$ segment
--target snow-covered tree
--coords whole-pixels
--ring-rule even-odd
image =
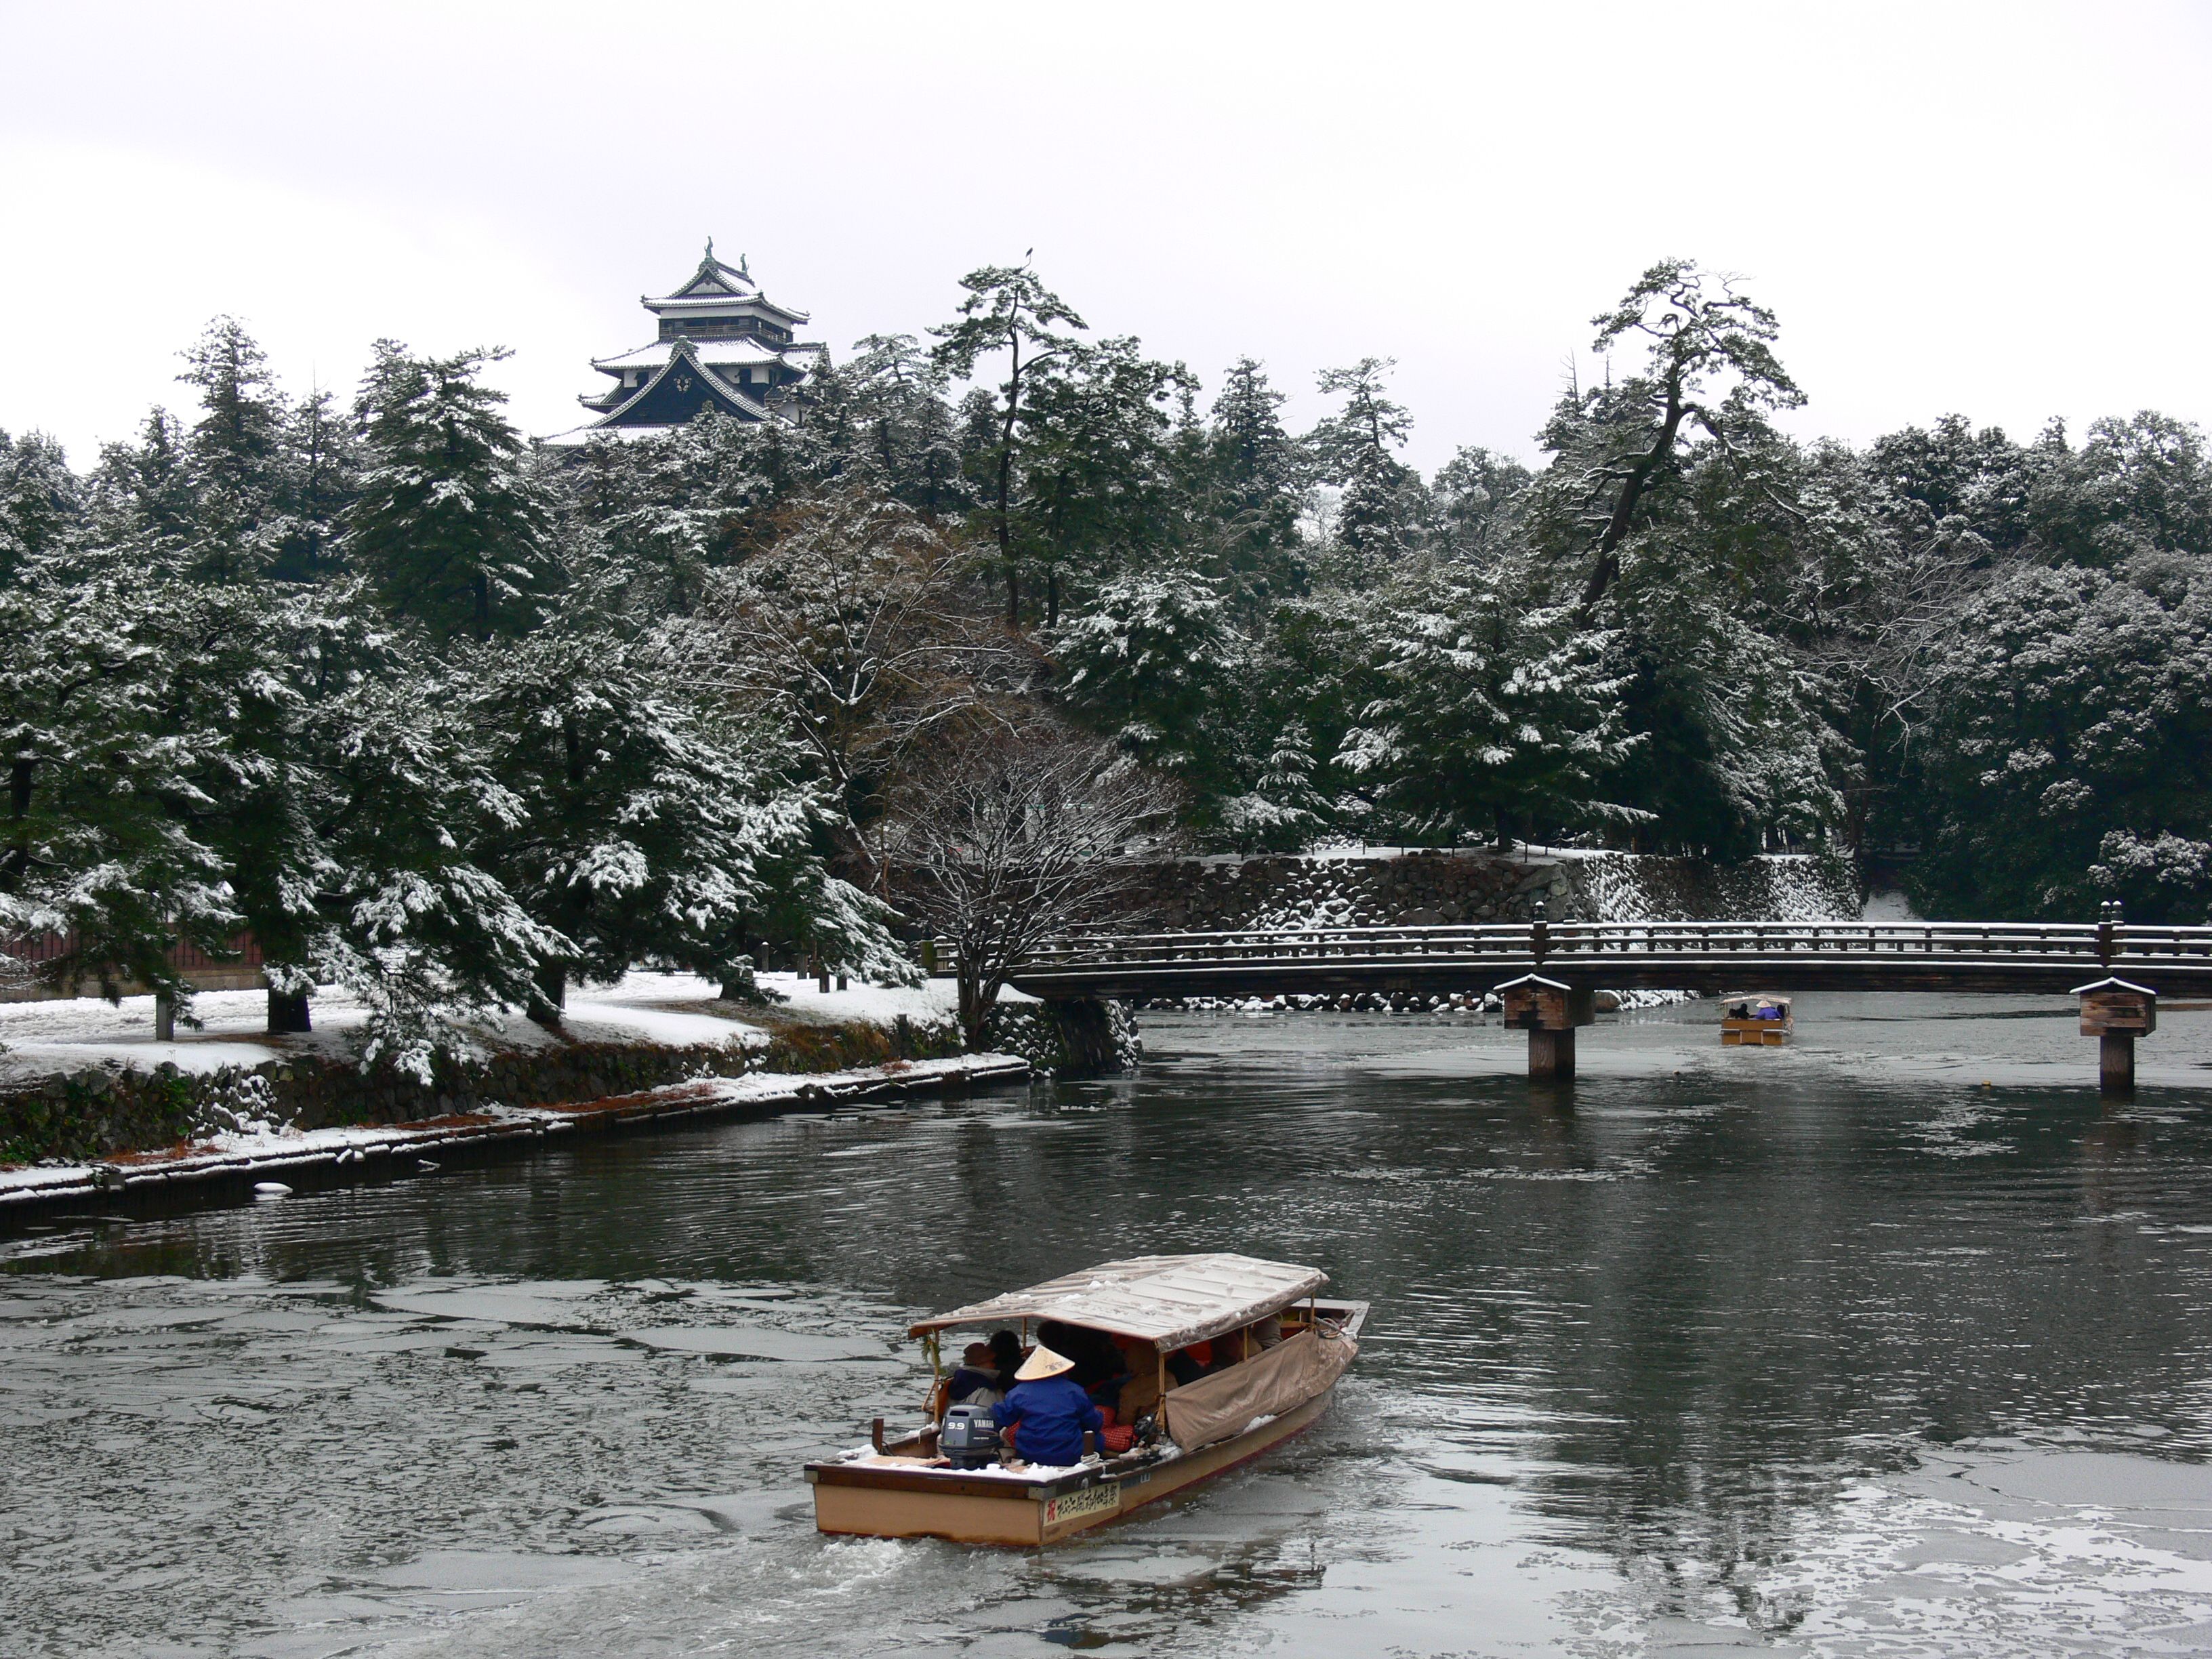
[[[186,439],[184,465],[191,505],[191,530],[183,554],[185,569],[198,580],[222,583],[257,578],[276,563],[283,551],[287,527],[280,501],[283,442],[289,414],[267,368],[265,355],[236,318],[223,315],[214,319],[185,357],[186,368],[177,378],[197,389],[202,409]]]
[[[1092,724],[1110,732],[1127,752],[1202,790],[1218,786],[1225,737],[1218,705],[1235,693],[1232,678],[1239,646],[1217,586],[1195,571],[1171,568],[1126,573],[1107,580],[1089,599],[1084,613],[1046,637],[1060,673],[1063,696]]]
[[[1089,326],[1025,264],[1017,267],[982,266],[961,280],[966,293],[953,322],[935,327],[934,362],[950,376],[969,380],[984,363],[1003,363],[1005,378],[994,389],[978,386],[970,392],[963,407],[968,465],[981,498],[979,515],[996,543],[1007,595],[1006,617],[1009,627],[1021,626],[1021,572],[1024,558],[1018,512],[1024,503],[1026,460],[1031,441],[1030,398],[1038,378],[1078,343],[1073,332]]]
[[[1929,842],[1911,873],[1921,901],[1937,914],[2078,919],[2090,915],[2098,898],[2122,896],[2137,920],[2203,922],[2206,892],[2195,876],[2195,844],[2212,841],[2212,576],[2153,568],[2149,585],[2093,568],[2021,567],[1998,579],[1963,615],[1933,688],[1936,710],[1922,766]]]
[[[1620,682],[1606,672],[1610,638],[1579,626],[1572,606],[1531,602],[1525,571],[1449,565],[1409,574],[1364,605],[1364,629],[1381,688],[1345,738],[1338,762],[1363,784],[1383,820],[1414,837],[1450,839],[1495,833],[1503,842],[1512,823],[1588,829],[1640,816],[1604,797],[1610,774],[1635,745],[1621,716]]]
[[[1026,501],[1015,529],[1016,550],[1044,574],[1045,628],[1058,626],[1066,586],[1109,579],[1115,568],[1140,562],[1170,540],[1174,485],[1169,447],[1174,400],[1195,386],[1182,367],[1148,360],[1133,337],[1073,343],[1033,376],[1025,422],[1029,440],[1022,466]]]
[[[553,562],[548,506],[519,434],[499,411],[505,396],[481,383],[481,370],[506,354],[475,349],[442,359],[414,357],[392,341],[383,341],[356,404],[366,447],[364,472],[346,524],[346,556],[374,580],[393,614],[418,621],[442,635],[464,635],[480,641],[527,626],[550,585]]]
[[[716,580],[696,627],[685,633],[687,682],[744,717],[763,719],[797,744],[836,813],[856,878],[873,884],[882,874],[871,829],[911,756],[963,721],[993,688],[1001,688],[1030,660],[983,615],[974,553],[897,501],[851,489],[793,502],[778,516],[773,544],[749,562]]]
[[[474,684],[470,706],[492,779],[515,802],[512,822],[487,838],[483,860],[537,924],[563,943],[539,957],[535,1006],[543,1017],[556,1017],[571,979],[611,980],[640,963],[660,963],[721,978],[741,974],[747,926],[802,887],[849,912],[850,899],[827,888],[810,848],[823,811],[812,792],[787,779],[793,759],[787,737],[715,720],[681,688],[681,665],[656,635],[623,637],[595,625],[589,613],[568,615],[515,642],[462,650],[458,660]],[[840,948],[882,952],[880,929]]]
[[[936,518],[963,509],[971,499],[961,471],[959,441],[952,410],[946,400],[946,372],[913,335],[870,335],[855,343],[855,355],[831,376],[849,432],[848,468],[927,517]]]
[[[33,430],[15,440],[0,430],[0,586],[28,575],[33,568],[58,552],[64,542],[80,532],[84,514],[82,485],[68,467],[62,447],[48,435]]]
[[[1387,578],[1395,565],[1417,544],[1426,508],[1419,475],[1397,458],[1413,427],[1409,410],[1389,397],[1386,384],[1395,361],[1369,357],[1350,366],[1322,371],[1317,380],[1320,391],[1344,398],[1341,410],[1319,424],[1309,439],[1319,477],[1340,492],[1334,503],[1328,570],[1334,580],[1355,589]]]
[[[1256,615],[1273,600],[1304,592],[1310,574],[1297,529],[1306,483],[1307,460],[1279,418],[1285,397],[1271,385],[1261,364],[1247,356],[1230,365],[1194,453],[1182,465],[1182,555],[1227,584],[1227,598],[1240,615]]]
[[[1221,828],[1232,842],[1243,850],[1295,850],[1310,842],[1325,823],[1326,803],[1316,784],[1317,762],[1304,720],[1293,717],[1285,722],[1268,745],[1264,762],[1251,788],[1224,800],[1220,809]]]
[[[0,587],[0,757],[7,769],[0,821],[0,936],[58,934],[73,938],[73,948],[44,965],[57,987],[89,979],[112,999],[129,981],[187,996],[166,953],[179,939],[221,953],[238,923],[219,856],[191,830],[187,815],[203,801],[193,775],[228,740],[220,728],[179,718],[170,675],[178,655],[169,629],[178,596],[174,584],[125,558],[107,558],[96,575],[52,580],[34,568]]]

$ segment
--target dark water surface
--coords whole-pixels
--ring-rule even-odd
[[[1584,1076],[1569,1095],[1517,1076],[1520,1039],[1463,1017],[1151,1015],[1141,1077],[902,1108],[722,1126],[161,1220],[67,1222],[0,1243],[0,1653],[180,1655],[1202,1654],[2191,1653],[2212,1642],[2212,1016],[2166,1014],[2135,1106],[2107,1113],[2094,1095],[2094,1050],[2053,1003],[1804,997],[1793,1050],[1719,1051],[1711,1005],[1626,1017],[1583,1035]],[[817,1536],[798,1467],[918,1402],[924,1375],[900,1331],[910,1316],[1117,1255],[1218,1248],[1316,1262],[1376,1308],[1362,1356],[1321,1426],[1260,1463],[1138,1520],[1040,1554]]]

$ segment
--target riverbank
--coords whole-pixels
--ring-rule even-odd
[[[809,1075],[758,1073],[676,1084],[629,1096],[541,1107],[504,1107],[394,1125],[304,1130],[268,1124],[152,1151],[123,1152],[107,1159],[0,1169],[0,1218],[92,1199],[111,1200],[251,1183],[257,1195],[285,1196],[294,1182],[433,1170],[440,1166],[428,1155],[532,1146],[547,1139],[746,1113],[767,1114],[817,1105],[957,1091],[979,1085],[1027,1080],[1031,1066],[1018,1056],[981,1053],[947,1059],[889,1061],[882,1065]]]
[[[811,979],[763,975],[760,1001],[726,1001],[714,984],[687,975],[639,973],[574,998],[558,1029],[515,1016],[462,1029],[426,1077],[358,1062],[363,1012],[338,995],[318,998],[313,1031],[279,1036],[265,1033],[265,999],[258,991],[204,994],[192,1010],[201,1026],[174,1042],[155,1042],[151,998],[21,1004],[0,1007],[0,1170],[24,1165],[89,1169],[128,1157],[156,1156],[172,1166],[193,1148],[231,1148],[231,1141],[374,1131],[380,1145],[399,1126],[444,1125],[480,1137],[525,1133],[529,1114],[641,1099],[660,1103],[690,1085],[742,1083],[750,1091],[799,1088],[798,1079],[906,1075],[913,1067],[982,1059],[964,1053],[950,981],[821,991]],[[1051,1038],[1071,1021],[1041,1018],[1044,1010],[1009,1008],[1006,1038],[991,1048],[1044,1066],[1057,1062]]]

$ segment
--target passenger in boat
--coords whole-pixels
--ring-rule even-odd
[[[1020,1455],[1030,1463],[1061,1468],[1081,1462],[1085,1430],[1103,1433],[1105,1419],[1071,1375],[1073,1362],[1040,1343],[1019,1368],[1016,1384],[1005,1399],[990,1408],[1000,1428],[1017,1427]]]
[[[1024,1357],[1024,1348],[1021,1339],[1012,1330],[1002,1328],[994,1333],[989,1340],[993,1365],[1000,1378],[996,1385],[1002,1393],[1011,1390],[1017,1378],[1016,1375]]]
[[[1178,1386],[1188,1386],[1218,1370],[1214,1361],[1214,1344],[1209,1340],[1193,1344],[1169,1354],[1165,1360],[1166,1370]]]
[[[1097,1406],[1112,1406],[1133,1373],[1120,1347],[1106,1334],[1048,1320],[1039,1326],[1039,1343],[1071,1360],[1070,1375]]]
[[[993,1349],[985,1342],[969,1343],[963,1352],[962,1364],[952,1372],[945,1386],[945,1401],[948,1405],[989,1406],[997,1404],[1004,1396],[1006,1386],[996,1364]]]

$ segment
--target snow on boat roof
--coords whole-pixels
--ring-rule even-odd
[[[1223,1253],[1141,1257],[1109,1262],[932,1317],[910,1327],[911,1336],[956,1327],[1049,1319],[1152,1342],[1163,1351],[1178,1348],[1249,1323],[1314,1292],[1328,1282],[1327,1274],[1316,1268]]]

